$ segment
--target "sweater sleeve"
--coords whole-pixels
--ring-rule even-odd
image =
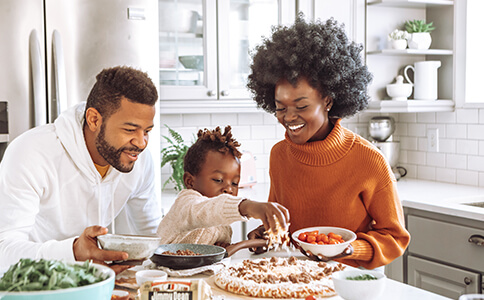
[[[237,221],[245,221],[248,219],[240,215],[239,209],[239,205],[243,198],[224,194],[211,198],[203,196],[195,190],[185,189],[179,193],[172,207],[159,224],[157,232],[162,239],[162,243],[171,243],[180,236],[184,236],[188,232],[198,228],[205,228],[223,225],[229,225]]]
[[[341,260],[344,263],[361,266],[368,269],[372,269],[389,263],[403,254],[410,241],[410,235],[405,227],[403,210],[397,193],[396,182],[391,182],[382,189],[373,194],[367,208],[369,213],[373,219],[370,230],[366,232],[358,232],[356,241],[352,243],[354,250],[353,254]]]

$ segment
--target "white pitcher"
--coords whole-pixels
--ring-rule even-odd
[[[437,93],[438,91],[438,74],[437,70],[441,65],[441,61],[421,61],[415,63],[415,66],[409,65],[406,66],[403,73],[405,77],[408,82],[414,85],[414,100],[436,100],[438,97]],[[410,68],[414,73],[414,83],[409,78],[407,72]]]

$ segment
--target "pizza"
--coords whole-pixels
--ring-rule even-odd
[[[223,269],[215,275],[214,280],[216,285],[222,289],[233,293],[252,297],[271,298],[304,298],[310,295],[321,297],[330,297],[336,295],[333,284],[331,273],[342,270],[346,267],[339,263],[328,263],[309,260],[301,260],[294,257],[284,258],[273,257],[271,258],[263,258],[255,260],[245,260],[242,262]]]
[[[282,228],[279,221],[278,220],[274,214],[275,225],[276,223],[276,229],[274,232],[271,227],[263,233],[267,236],[268,242],[268,248],[275,248],[275,249],[279,248],[279,246],[283,247],[288,246],[290,241],[289,234],[287,228]],[[288,226],[286,227],[289,227],[289,223]]]

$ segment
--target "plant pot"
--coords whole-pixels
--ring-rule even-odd
[[[407,48],[407,40],[403,39],[399,39],[401,40],[391,40],[391,47],[392,49],[403,50]]]
[[[414,49],[423,50],[429,49],[430,46],[432,41],[430,33],[426,32],[420,32],[416,33],[412,33],[410,34],[410,38],[408,40],[408,45],[410,49]]]

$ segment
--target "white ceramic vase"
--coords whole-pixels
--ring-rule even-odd
[[[403,50],[407,48],[407,40],[403,39],[399,39],[401,40],[391,40],[391,47],[392,49]]]
[[[408,45],[410,49],[414,49],[423,50],[429,49],[430,45],[432,41],[430,33],[426,32],[419,32],[417,33],[411,33],[409,38],[408,41]]]

